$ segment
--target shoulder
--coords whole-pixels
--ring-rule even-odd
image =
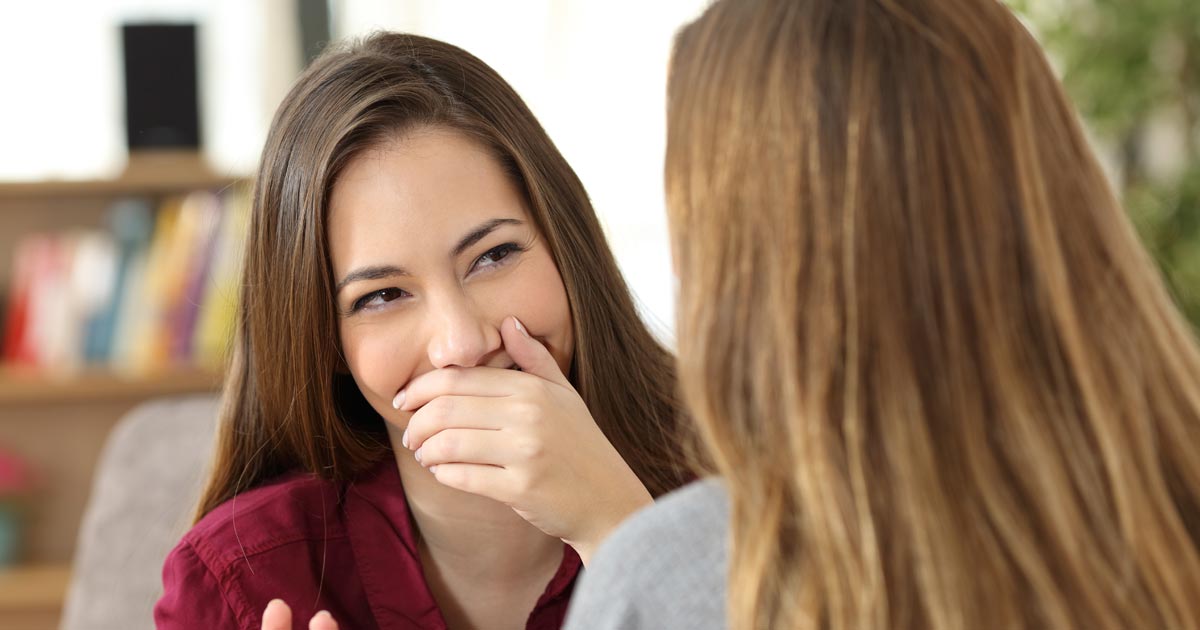
[[[291,473],[238,495],[222,504],[201,519],[183,538],[167,560],[168,566],[173,562],[201,562],[213,576],[223,576],[232,565],[279,550],[286,550],[290,553],[308,546],[313,541],[325,542],[346,536],[339,500],[341,484],[300,473]]]
[[[717,479],[708,479],[692,483],[662,497],[651,506],[635,514],[619,527],[597,551],[593,573],[604,571],[619,572],[634,566],[644,567],[639,574],[658,578],[652,574],[657,569],[701,568],[697,560],[717,561],[724,557],[729,514],[728,499],[723,483]]]
[[[724,626],[725,576],[727,566],[729,503],[723,483],[716,478],[692,483],[663,497],[625,522],[601,545],[582,579],[572,614],[576,620],[590,620],[583,627],[643,628],[671,627],[718,628]],[[603,617],[612,618],[612,623],[597,626],[592,622]],[[672,618],[659,617],[669,610]]]
[[[729,501],[723,482],[719,479],[711,478],[694,482],[663,496],[652,505],[634,515],[624,523],[604,545],[611,547],[614,552],[629,551],[657,554],[663,549],[663,545],[692,547],[697,544],[722,543],[728,527]]]
[[[260,553],[298,541],[321,540],[344,535],[339,505],[341,484],[301,473],[290,473],[261,486],[240,494],[222,504],[205,516],[185,535],[183,542],[190,543],[203,555],[211,556],[217,563]]]
[[[257,603],[252,602],[242,583],[248,579],[266,588],[288,590],[288,580],[305,580],[303,568],[313,563],[309,556],[322,553],[325,545],[347,536],[338,502],[341,484],[294,472],[238,495],[207,514],[188,532],[166,558],[163,569],[164,594],[155,611],[159,627],[177,627],[164,621],[169,618],[188,618],[200,613],[231,615],[238,620],[238,628],[257,625]],[[227,627],[223,623],[209,627]]]

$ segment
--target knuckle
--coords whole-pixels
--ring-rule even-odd
[[[522,419],[531,426],[536,426],[541,424],[544,420],[541,407],[533,401],[523,401],[517,405],[517,412]]]
[[[541,458],[545,451],[544,445],[543,441],[535,437],[530,437],[520,441],[517,445],[518,451],[522,458],[528,460],[535,460]]]
[[[453,415],[456,403],[452,397],[443,397],[436,398],[433,402],[435,405],[435,417],[441,422],[445,421]]]
[[[460,448],[460,440],[454,435],[450,433],[443,433],[438,436],[436,440],[430,440],[434,448],[434,454],[444,460],[449,460],[454,458],[457,454]]]
[[[468,492],[472,492],[473,488],[471,477],[464,469],[454,466],[444,466],[439,468],[436,474],[437,479],[446,485]]]
[[[528,495],[532,493],[535,487],[535,480],[532,475],[524,474],[518,474],[513,481],[514,491],[519,495]]]
[[[430,434],[434,433],[441,427],[445,425],[447,419],[452,412],[452,403],[444,398],[439,398],[431,401],[421,408],[414,417],[414,422],[418,417],[420,420],[417,429],[426,431]]]

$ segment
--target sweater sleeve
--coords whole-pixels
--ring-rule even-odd
[[[240,621],[230,601],[230,597],[217,577],[189,543],[184,540],[168,555],[163,568],[163,594],[154,608],[154,619],[157,630],[241,629],[256,630],[253,626],[247,626]]]

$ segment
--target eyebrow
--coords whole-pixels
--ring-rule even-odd
[[[490,220],[482,224],[462,238],[456,245],[452,251],[452,257],[458,257],[468,248],[484,238],[499,227],[503,225],[520,225],[524,222],[516,219],[504,218]]]
[[[350,272],[337,283],[334,294],[340,293],[344,287],[354,282],[368,280],[377,280],[385,278],[412,275],[404,268],[391,265],[374,265],[361,267]],[[452,258],[460,255],[468,248],[477,243],[499,227],[505,225],[522,225],[524,221],[508,218],[501,218],[488,221],[480,225],[460,239],[452,251]]]
[[[375,265],[356,269],[349,273],[339,281],[335,289],[335,294],[339,293],[346,286],[354,282],[366,280],[375,280],[392,277],[401,276],[410,276],[409,272],[402,268],[391,265]]]

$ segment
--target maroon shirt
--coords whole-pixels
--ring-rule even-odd
[[[168,555],[163,571],[164,593],[153,614],[158,630],[235,628],[260,630],[262,611],[271,599],[282,598],[292,607],[294,628],[305,629],[316,610],[329,610],[342,628],[349,630],[388,629],[444,629],[448,628],[425,580],[418,553],[415,533],[395,461],[390,457],[355,482],[331,482],[300,474],[291,474],[240,495],[207,514]],[[560,629],[581,561],[565,543],[563,561],[527,620],[528,630]]]

